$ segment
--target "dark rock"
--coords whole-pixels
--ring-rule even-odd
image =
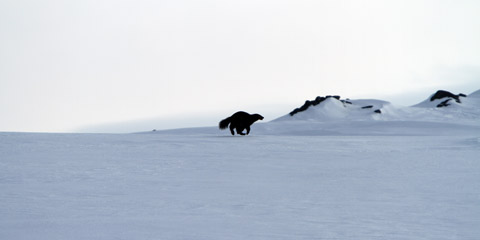
[[[312,104],[315,106],[324,101],[326,98],[318,96],[317,96],[315,100],[314,100]]]
[[[330,96],[338,100],[340,100],[340,96],[336,95],[332,96]]]
[[[366,109],[373,108],[373,105],[370,105],[362,107],[362,109]]]
[[[299,108],[294,109],[291,113],[290,111],[289,115],[292,116],[299,112]]]
[[[380,114],[382,113],[380,109],[378,109],[373,112]]]
[[[297,113],[303,111],[307,110],[312,104],[313,106],[313,102],[315,101],[311,101],[307,100],[308,101],[305,101],[304,105],[303,105],[299,108],[294,109],[293,111],[289,113],[292,116]]]
[[[319,104],[328,98],[334,98],[343,102],[343,100],[340,100],[340,96],[335,95],[333,96],[329,95],[325,97],[316,96],[315,100],[306,100],[304,104],[299,108],[294,109],[293,111],[289,113],[291,117],[297,113],[300,112],[307,110],[311,105],[315,106]]]

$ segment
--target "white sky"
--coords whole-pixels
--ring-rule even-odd
[[[159,121],[158,129],[165,126],[184,127],[208,124],[206,115],[212,115],[212,126],[237,110],[264,113],[267,121],[289,112],[307,99],[336,94],[346,98],[378,98],[402,105],[416,104],[438,89],[443,89],[468,94],[480,88],[480,1],[451,0],[413,1],[360,0],[342,1],[271,0],[267,1],[195,0],[88,0],[76,1],[54,0],[0,0],[0,131],[73,131],[83,126],[140,119],[168,119],[172,121]]]

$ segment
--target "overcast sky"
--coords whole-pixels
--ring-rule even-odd
[[[359,0],[344,1],[260,0],[167,0],[86,0],[78,1],[56,0],[0,0],[0,131],[74,131],[86,126],[143,119],[158,120],[158,128],[206,125],[216,125],[218,121],[238,110],[263,113],[267,121],[289,112],[306,100],[319,96],[336,94],[346,98],[379,98],[400,105],[412,105],[425,99],[439,88],[468,94],[480,88],[480,1],[451,0],[413,1]]]

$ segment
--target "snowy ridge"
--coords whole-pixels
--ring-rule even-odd
[[[369,99],[350,100],[350,99],[343,100],[335,98],[328,98],[314,106],[310,106],[306,109],[293,115],[289,114],[283,116],[272,121],[274,123],[278,122],[307,121],[312,123],[319,122],[341,122],[344,124],[348,122],[365,121],[402,121],[427,122],[461,124],[480,126],[480,90],[467,96],[462,94],[456,95],[446,92],[457,98],[446,97],[430,100],[436,95],[434,94],[424,101],[411,107],[397,106],[389,102],[381,100]],[[441,105],[443,102],[445,106]]]
[[[256,123],[252,125],[252,135],[259,135],[319,136],[326,135],[331,136],[336,135],[340,136],[351,135],[381,136],[385,135],[420,136],[445,136],[462,134],[475,135],[480,133],[480,90],[465,97],[460,97],[460,104],[453,100],[447,107],[435,107],[440,103],[450,98],[430,100],[433,95],[421,103],[408,107],[395,105],[387,101],[372,99],[347,99],[343,100],[338,97],[327,97],[317,104],[309,104],[309,107],[292,115],[291,113],[265,123]],[[160,134],[196,134],[229,135],[229,132],[221,132],[215,127],[175,129],[156,132]]]
[[[341,100],[334,98],[327,98],[316,106],[312,106],[305,110],[294,115],[288,114],[272,121],[308,120],[325,121],[330,121],[342,119],[363,120],[376,119],[375,115],[379,114],[378,110],[389,107],[390,103],[386,101],[371,99],[349,100]]]

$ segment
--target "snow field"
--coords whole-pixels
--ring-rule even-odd
[[[346,135],[326,136],[274,136],[260,133],[269,130],[259,125],[248,137],[231,137],[222,132],[183,134],[50,134],[0,133],[0,239],[473,239],[477,239],[480,234],[480,141],[476,131],[469,134],[450,136],[350,136]]]

